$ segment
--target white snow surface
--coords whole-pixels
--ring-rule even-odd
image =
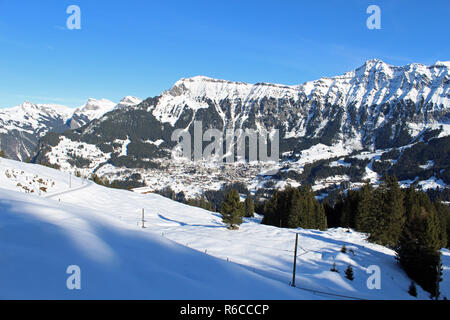
[[[127,191],[105,188],[72,176],[72,189],[69,189],[69,177],[67,173],[36,165],[0,159],[0,284],[0,299],[253,299],[347,299],[351,297],[367,299],[411,299],[407,292],[411,282],[396,262],[393,250],[367,242],[364,234],[342,229],[331,229],[327,231],[283,229],[260,224],[261,217],[246,219],[237,232],[225,228],[219,214],[184,205],[154,194],[143,195]],[[50,194],[22,194],[17,182],[35,174],[45,181],[54,181],[55,185]],[[81,268],[82,290],[68,290],[66,268],[71,265],[77,265]],[[381,268],[381,290],[368,290],[366,283],[368,277],[367,270],[372,264]],[[299,233],[299,244],[296,285],[311,291],[290,287],[295,232]],[[449,277],[450,257],[448,251],[443,250],[444,280],[441,284],[442,295],[448,297],[450,293]],[[355,280],[350,281],[344,277],[344,270],[349,264],[354,268]],[[418,287],[418,299],[428,299],[428,294]],[[141,228],[141,211],[145,209],[145,229]],[[5,171],[17,173],[16,178],[6,177]],[[344,243],[348,250],[346,254],[339,252]],[[329,271],[335,262],[339,273]]]

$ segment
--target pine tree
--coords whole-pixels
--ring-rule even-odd
[[[318,202],[315,198],[314,192],[308,186],[300,188],[294,188],[289,186],[285,190],[281,191],[276,190],[270,199],[265,203],[263,224],[273,225],[280,227],[297,228],[299,227],[326,230],[327,226],[327,215],[326,217],[324,206]]]
[[[405,199],[406,214],[407,220],[400,238],[399,244],[397,248],[397,257],[401,266],[411,278],[433,297],[439,296],[439,283],[441,280],[442,268],[440,260],[440,248],[441,244],[439,219],[434,207],[425,193],[420,193],[410,188]]]
[[[316,228],[323,231],[327,229],[327,218],[325,212],[324,205],[317,202],[316,203],[316,214],[315,212],[316,220]]]
[[[278,210],[279,202],[279,191],[275,190],[273,194],[269,200],[265,202],[264,207],[264,217],[262,221],[263,224],[269,225],[280,226],[280,222],[281,218],[278,214],[279,208]]]
[[[417,297],[417,291],[414,281],[412,281],[409,288],[408,292],[411,296],[416,297]]]
[[[337,268],[336,269],[336,265],[334,262],[333,265],[331,269],[330,270],[330,271],[335,272],[339,273],[337,272],[339,272]]]
[[[286,198],[288,220],[287,223],[288,227],[291,228],[306,227],[307,221],[306,213],[305,200],[303,199],[299,189],[289,188],[285,191],[288,195]]]
[[[353,269],[352,269],[351,265],[348,265],[348,266],[345,272],[345,277],[350,280],[353,281],[354,279]]]
[[[374,194],[374,198],[372,210],[373,218],[376,218],[373,222],[374,224],[370,231],[370,235],[369,239],[380,244],[393,247],[397,245],[406,220],[404,202],[404,194],[399,185],[396,176],[391,177],[386,176]]]
[[[341,226],[347,228],[355,228],[356,226],[355,222],[356,218],[357,207],[359,200],[359,195],[357,191],[352,190],[348,190],[346,198],[344,200],[342,208],[341,222]]]
[[[439,201],[436,201],[434,204],[439,221],[440,228],[439,232],[440,246],[442,248],[446,248],[449,243],[448,242],[448,238],[449,236],[448,231],[449,225],[448,225],[450,217],[450,208],[446,205]]]
[[[177,193],[176,197],[176,201],[181,203],[185,203],[186,201],[186,197],[184,192],[182,191],[178,193]]]
[[[370,214],[365,222],[363,227],[365,232],[369,233],[369,240],[373,242],[381,242],[380,239],[382,239],[385,231],[386,225],[384,219],[382,219],[383,215],[383,206],[384,196],[382,188],[378,187],[372,191],[371,200],[370,210]]]
[[[384,216],[386,220],[387,227],[386,236],[386,244],[392,246],[397,245],[399,238],[404,226],[405,221],[404,194],[400,187],[397,179],[395,175],[387,179],[386,186],[386,192],[384,206]]]
[[[245,217],[249,218],[254,217],[254,213],[255,209],[253,200],[250,195],[249,193],[246,198],[244,203],[245,207]]]
[[[0,158],[5,158],[5,155],[3,150],[0,150]]]
[[[377,217],[373,215],[378,211],[372,210],[374,206],[373,204],[374,198],[373,200],[372,194],[373,190],[371,186],[367,183],[360,189],[359,194],[359,200],[357,205],[355,222],[356,230],[363,232],[369,233],[375,224],[376,218]]]
[[[222,204],[220,212],[221,211],[223,222],[229,225],[230,230],[235,228],[242,223],[242,218],[245,213],[244,203],[240,202],[240,198],[239,194],[236,190],[232,189],[226,194],[224,202]]]

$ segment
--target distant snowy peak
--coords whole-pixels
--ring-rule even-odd
[[[107,99],[97,99],[89,98],[87,102],[76,110],[75,113],[83,113],[87,115],[88,114],[95,116],[100,116],[105,113],[114,109],[114,108],[117,104]]]
[[[4,151],[6,156],[11,159],[24,160],[32,156],[40,138],[49,132],[61,133],[69,129],[75,129],[83,126],[93,120],[101,117],[106,113],[118,108],[122,108],[138,104],[143,100],[135,97],[127,96],[118,104],[106,99],[90,99],[82,106],[76,109],[70,108],[66,106],[51,104],[35,104],[26,100],[20,105],[10,108],[0,109],[0,150]]]
[[[6,157],[20,160],[24,160],[30,157],[33,153],[39,139],[49,131],[60,132],[67,130],[67,123],[72,116],[73,110],[65,106],[50,104],[36,104],[26,101],[20,105],[10,108],[0,109],[0,149],[4,152]]]
[[[98,99],[89,98],[87,102],[82,106],[76,109],[74,113],[70,122],[70,127],[73,129],[83,126],[93,120],[101,117],[108,112],[112,111],[116,106],[117,104],[107,99],[103,99],[97,100]]]
[[[439,67],[443,67],[450,68],[450,61],[438,61],[432,66]]]
[[[117,109],[121,109],[126,108],[140,104],[143,100],[139,98],[132,96],[128,96],[124,98],[123,98],[116,107]]]
[[[71,117],[73,110],[66,106],[50,104],[36,104],[26,101],[20,105],[10,108],[0,109],[0,133],[6,133],[11,130],[23,131],[25,132],[32,133],[39,132],[40,134],[44,134],[50,122],[55,122],[59,120],[64,123],[66,121]]]

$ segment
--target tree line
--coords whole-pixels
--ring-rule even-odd
[[[266,201],[263,207],[263,212],[261,212],[264,216],[262,223],[264,224],[289,228],[303,228],[324,230],[327,229],[327,221],[324,206],[316,200],[314,193],[309,186],[296,188],[289,186],[283,190],[275,190],[270,199]]]
[[[440,249],[449,246],[450,226],[450,208],[439,201],[431,201],[426,192],[418,191],[412,187],[405,189],[400,188],[396,176],[385,176],[377,188],[367,184],[358,190],[349,190],[333,207],[325,203],[325,209],[330,226],[351,228],[368,234],[368,240],[391,248],[396,251],[399,263],[408,275],[412,279],[435,298],[439,297],[439,284],[441,280],[442,270]]]

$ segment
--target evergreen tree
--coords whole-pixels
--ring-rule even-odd
[[[448,233],[450,217],[450,210],[448,206],[437,200],[434,204],[435,208],[439,221],[440,228],[439,233],[439,238],[441,243],[440,246],[442,248],[446,248],[449,243],[448,241],[449,235]]]
[[[341,249],[341,252],[344,253],[348,252],[347,251],[346,246],[344,243]]]
[[[255,208],[253,200],[250,195],[249,193],[246,198],[244,203],[245,207],[245,217],[249,218],[254,217]]]
[[[350,266],[352,265],[348,265],[347,269],[345,271],[345,277],[350,280],[354,280],[354,276],[352,267]]]
[[[401,266],[406,272],[408,276],[434,297],[439,296],[439,283],[441,280],[442,268],[440,260],[440,248],[441,244],[439,219],[434,207],[425,193],[420,193],[410,188],[405,199],[406,214],[407,220],[400,238],[399,244],[397,248],[397,257]]]
[[[343,203],[342,209],[341,222],[341,226],[347,228],[355,228],[356,226],[355,221],[357,209],[357,207],[359,200],[359,195],[358,191],[350,190],[348,190],[347,195]]]
[[[231,189],[225,197],[225,201],[222,204],[220,211],[222,215],[223,222],[230,226],[229,228],[233,229],[242,223],[242,218],[245,213],[244,203],[240,202],[240,198],[239,194],[237,190]]]
[[[369,239],[380,244],[393,247],[397,245],[406,220],[404,202],[404,195],[395,176],[391,177],[386,176],[375,193],[374,206],[371,210],[374,224],[370,231],[370,235]]]
[[[336,269],[336,265],[334,262],[333,265],[331,269],[330,270],[330,271],[335,272],[339,273],[337,272],[339,272],[337,268]]]
[[[288,206],[287,210],[288,220],[288,227],[290,228],[307,227],[307,212],[306,203],[304,197],[302,200],[302,195],[299,189],[290,188],[284,191],[290,195],[286,197]]]
[[[209,205],[204,196],[202,196],[200,200],[200,202],[199,207],[206,210],[209,210]]]
[[[403,229],[406,218],[405,217],[404,198],[404,194],[400,187],[397,179],[395,175],[387,179],[386,186],[387,187],[384,204],[384,210],[385,216],[387,223],[388,228],[387,233],[387,244],[393,246],[397,245],[400,235]]]
[[[377,211],[373,210],[374,204],[374,200],[372,194],[373,190],[371,186],[367,183],[360,189],[359,194],[359,200],[357,205],[356,212],[355,224],[358,231],[369,233],[375,224]]]
[[[275,190],[273,194],[269,200],[265,202],[264,207],[264,217],[262,221],[263,224],[277,226],[281,226],[280,223],[281,218],[278,214],[279,198],[279,191]]]
[[[5,158],[5,155],[3,150],[0,150],[0,158]]]
[[[176,201],[181,203],[185,203],[186,201],[186,197],[184,192],[182,191],[176,194]]]
[[[316,228],[323,231],[327,229],[327,218],[325,212],[325,210],[323,204],[318,204],[320,203],[316,202],[316,214],[315,212],[316,220]]]
[[[408,293],[412,296],[417,297],[417,291],[414,281],[412,281],[409,288]]]
[[[308,187],[298,188],[289,187],[282,191],[275,191],[271,198],[266,203],[264,207],[264,215],[263,224],[267,224],[281,227],[296,228],[300,227],[305,228],[310,228],[324,230],[327,228],[327,218],[325,212],[324,206],[317,201],[311,188]]]

